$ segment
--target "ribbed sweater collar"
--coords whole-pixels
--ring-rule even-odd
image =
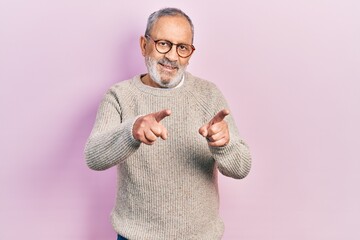
[[[180,94],[184,92],[189,87],[191,80],[191,75],[187,71],[184,76],[184,81],[182,85],[176,88],[157,88],[146,85],[141,81],[141,76],[143,75],[138,75],[133,78],[131,82],[137,89],[145,93],[158,96],[175,96]]]

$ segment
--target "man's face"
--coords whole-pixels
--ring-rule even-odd
[[[142,37],[140,42],[143,56],[144,56],[150,77],[153,84],[158,87],[175,87],[181,80],[188,64],[190,57],[184,58],[180,57],[177,53],[175,45],[172,48],[169,52],[165,54],[159,53],[156,49],[154,40],[167,40],[175,44],[183,43],[184,44],[192,44],[192,37],[191,26],[184,16],[166,16],[158,19],[155,23],[150,34],[151,39],[147,39]]]

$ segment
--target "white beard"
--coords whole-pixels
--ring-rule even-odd
[[[146,56],[145,59],[146,65],[151,79],[162,88],[172,88],[177,86],[181,81],[183,77],[186,70],[186,66],[179,66],[178,64],[171,62],[165,58],[162,59],[158,61],[151,58],[152,57]],[[174,66],[178,67],[176,75],[169,79],[162,78],[157,68],[159,62],[168,64]]]

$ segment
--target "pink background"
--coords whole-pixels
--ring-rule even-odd
[[[92,127],[99,102],[106,90],[114,83],[146,71],[138,45],[139,36],[144,32],[147,16],[153,11],[166,6],[175,6],[183,9],[192,18],[195,25],[195,45],[197,49],[191,60],[188,70],[194,74],[214,82],[221,88],[229,103],[242,135],[251,147],[253,158],[252,173],[245,179],[240,181],[220,177],[221,213],[226,225],[224,240],[262,240],[266,239],[287,240],[355,240],[360,239],[359,223],[360,219],[360,139],[360,2],[356,0],[335,1],[305,0],[300,1],[276,0],[210,1],[120,1],[68,0],[56,1],[34,0],[1,0],[0,5],[0,107],[1,111],[0,224],[0,239],[26,239],[83,240],[116,239],[108,218],[114,202],[116,169],[100,172],[90,171],[84,163],[83,147]]]

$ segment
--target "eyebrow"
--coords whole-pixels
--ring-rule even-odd
[[[180,42],[177,43],[172,41],[165,38],[159,38],[155,39],[155,37],[153,40],[157,41],[161,40],[170,42],[177,45],[180,44],[192,45],[192,43]]]

